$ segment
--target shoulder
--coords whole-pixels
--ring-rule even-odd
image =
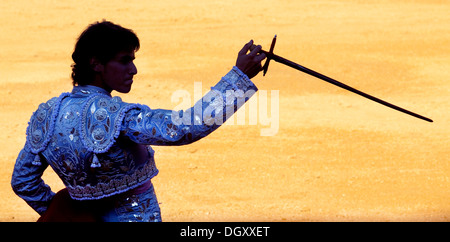
[[[128,111],[134,109],[140,109],[147,106],[138,104],[123,102],[121,98],[117,96],[113,97],[101,94],[96,94],[89,97],[82,108],[80,132],[83,144],[90,151],[96,153],[103,153],[109,150],[109,149],[114,143],[120,133],[121,125]]]
[[[55,122],[57,116],[60,103],[63,98],[69,95],[69,93],[63,93],[58,97],[54,97],[50,99],[46,102],[39,105],[37,109],[32,115],[28,124],[27,133],[26,131],[27,137],[26,146],[34,153],[38,153],[44,149],[48,143],[51,135],[53,131]]]
[[[144,105],[124,102],[121,98],[117,96],[111,97],[106,95],[100,94],[96,94],[89,97],[84,104],[82,111],[82,120],[88,120],[93,119],[94,122],[114,121],[124,115],[128,111],[132,109],[147,107]]]

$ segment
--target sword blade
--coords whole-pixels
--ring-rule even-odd
[[[271,59],[275,61],[293,68],[313,76],[339,87],[369,99],[385,106],[412,116],[429,122],[434,122],[431,119],[410,111],[390,103],[368,94],[358,90],[341,82],[310,69],[296,63],[274,54],[263,50],[260,51],[266,55],[266,57]]]

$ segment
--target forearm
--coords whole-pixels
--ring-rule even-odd
[[[41,177],[48,165],[45,161],[40,165],[36,165],[32,164],[33,158],[34,160],[34,155],[30,153],[24,148],[20,153],[16,161],[15,167],[12,175],[11,184],[13,191],[20,197],[27,202],[27,204],[33,208],[36,212],[40,214],[44,213],[47,209],[54,194],[51,190],[49,186],[45,184]]]

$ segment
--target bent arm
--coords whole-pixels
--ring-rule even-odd
[[[219,127],[229,118],[257,91],[256,87],[245,74],[236,67],[233,67],[207,94],[192,107],[184,111],[179,111],[163,110],[159,109],[153,110],[143,105],[138,108],[129,110],[126,114],[121,129],[121,135],[126,136],[133,141],[140,144],[157,145],[185,145],[196,141],[208,135]]]
[[[47,209],[54,195],[49,186],[45,184],[41,177],[43,173],[48,166],[47,162],[43,162],[39,165],[33,164],[33,162],[35,155],[28,151],[26,147],[21,150],[15,164],[14,170],[12,175],[11,184],[13,191],[38,213],[42,215]]]

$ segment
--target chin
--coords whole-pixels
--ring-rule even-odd
[[[126,87],[118,89],[116,89],[117,92],[122,93],[129,93],[131,90],[131,85],[130,87]]]
[[[120,93],[124,93],[125,94],[130,92],[131,90],[131,88],[129,89],[119,91]]]

